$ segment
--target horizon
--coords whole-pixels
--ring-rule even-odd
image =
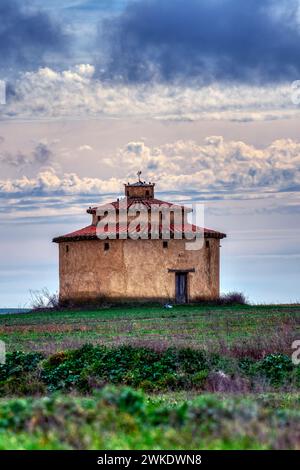
[[[282,304],[299,302],[300,260],[299,242],[300,236],[300,55],[298,46],[300,38],[300,1],[255,0],[244,6],[239,0],[212,1],[182,0],[60,0],[1,0],[3,29],[0,33],[1,66],[0,75],[0,308],[27,308],[31,292],[47,288],[53,293],[58,291],[58,251],[52,239],[61,234],[75,231],[89,224],[88,207],[121,196],[124,182],[135,181],[138,170],[143,170],[143,179],[156,182],[156,195],[161,199],[182,204],[205,203],[205,226],[227,234],[221,249],[221,292],[242,291],[252,303]]]

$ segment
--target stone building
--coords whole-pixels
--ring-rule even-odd
[[[92,216],[91,225],[77,231],[53,239],[59,246],[60,299],[63,302],[88,302],[97,301],[121,302],[152,301],[179,303],[190,303],[205,299],[216,299],[219,295],[220,273],[220,240],[227,235],[210,229],[201,229],[188,222],[188,214],[191,210],[184,207],[156,199],[154,194],[155,184],[141,181],[139,172],[139,182],[132,184],[125,184],[125,197],[111,203],[88,209],[87,213]],[[199,239],[190,239],[199,234]],[[191,248],[192,242],[198,244]]]

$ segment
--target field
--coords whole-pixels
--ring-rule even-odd
[[[113,308],[96,311],[41,312],[16,315],[4,315],[0,317],[0,337],[6,344],[8,351],[39,351],[51,354],[60,350],[77,348],[86,343],[116,346],[123,344],[127,344],[157,348],[173,346],[182,348],[187,347],[205,349],[241,348],[244,354],[247,347],[273,352],[290,352],[292,342],[300,333],[300,306],[245,306],[223,307],[178,306],[169,310],[161,307]]]
[[[300,306],[246,306],[183,306],[166,309],[159,306],[111,308],[94,311],[35,312],[17,315],[4,315],[0,317],[0,340],[5,341],[8,354],[6,364],[0,366],[0,449],[300,449],[300,366],[295,366],[291,360],[293,340],[300,339]]]

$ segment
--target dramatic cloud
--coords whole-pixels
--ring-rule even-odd
[[[0,5],[0,16],[1,20],[0,37],[0,46],[1,64],[0,68],[7,71],[7,67],[11,67],[20,69],[23,67],[30,67],[45,63],[45,59],[49,59],[49,54],[54,54],[66,52],[68,41],[67,35],[64,32],[61,25],[45,13],[38,11],[33,11],[28,9],[21,0],[1,0]]]
[[[183,191],[188,189],[200,192],[228,192],[255,191],[259,192],[294,191],[300,191],[300,143],[289,139],[277,140],[265,148],[258,148],[240,141],[226,141],[220,136],[212,136],[205,139],[204,144],[200,145],[193,141],[178,141],[173,144],[168,144],[158,147],[148,147],[142,142],[131,142],[123,149],[119,151],[112,165],[120,164],[124,167],[130,169],[132,175],[140,168],[144,168],[148,178],[158,181],[159,187],[163,190],[169,191],[175,188]]]
[[[199,88],[161,84],[150,86],[139,85],[135,86],[128,86],[121,84],[104,83],[96,79],[94,66],[87,64],[82,64],[61,72],[48,68],[41,68],[37,71],[23,73],[13,86],[8,86],[9,92],[6,106],[1,107],[2,119],[22,118],[31,119],[47,119],[68,117],[72,119],[80,117],[129,117],[152,118],[166,120],[201,120],[205,119],[216,120],[224,119],[238,121],[253,121],[268,120],[292,117],[299,114],[299,107],[293,104],[293,97],[300,92],[289,85],[282,84],[275,86],[266,85],[262,87],[242,85],[235,86],[222,84],[216,84]]]
[[[108,21],[101,30],[99,45],[106,39],[106,46],[109,50],[104,68],[103,75],[109,79],[133,82],[145,82],[155,79],[171,82],[181,80],[207,84],[216,80],[252,83],[263,82],[275,82],[296,79],[300,76],[300,52],[299,48],[300,34],[298,19],[298,10],[299,4],[297,0],[164,0],[144,0],[130,2],[124,12]]]
[[[110,161],[112,169],[111,174],[115,174],[119,168],[127,168],[123,178],[113,178],[105,179],[81,177],[74,173],[60,175],[52,169],[43,170],[34,178],[24,177],[12,180],[0,180],[0,193],[2,197],[22,196],[81,195],[99,195],[107,193],[119,193],[125,180],[136,178],[136,171],[141,168],[149,180],[156,181],[160,191],[190,194],[194,193],[206,197],[211,197],[218,194],[220,198],[226,198],[236,194],[246,194],[250,197],[260,197],[263,193],[292,192],[300,192],[300,143],[289,139],[275,141],[265,148],[258,148],[240,141],[226,141],[220,136],[212,136],[205,139],[204,144],[199,144],[193,141],[181,141],[156,147],[149,147],[143,142],[129,142],[125,148],[120,149]]]

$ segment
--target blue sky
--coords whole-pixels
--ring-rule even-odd
[[[298,0],[251,0],[245,3],[238,0],[50,0],[0,0],[0,51],[1,55],[0,80],[6,80],[7,103],[0,106],[0,307],[28,306],[29,291],[48,287],[52,292],[58,289],[58,247],[50,242],[53,237],[89,224],[86,207],[121,195],[123,182],[134,178],[140,168],[147,179],[155,180],[160,198],[177,202],[205,202],[206,226],[226,232],[229,237],[222,242],[222,291],[243,290],[252,302],[299,302],[300,260],[299,240],[300,228],[300,143],[299,139],[300,21]]]

